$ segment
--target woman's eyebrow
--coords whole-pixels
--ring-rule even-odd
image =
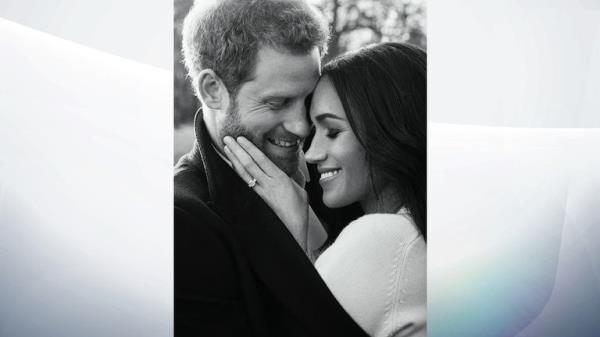
[[[339,120],[343,120],[340,116],[330,113],[323,113],[316,116],[315,115],[315,119],[318,123],[319,122],[327,118],[337,119]]]

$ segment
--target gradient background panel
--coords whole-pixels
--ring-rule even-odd
[[[429,209],[428,276],[428,331],[430,336],[597,336],[600,332],[600,219],[600,75],[600,1],[485,1],[452,1],[430,0],[428,4],[429,134],[428,205]]]
[[[169,336],[172,332],[173,283],[172,188],[172,37],[172,3],[152,4],[145,1],[126,2],[114,1],[81,2],[77,1],[1,1],[0,6],[0,43],[2,51],[0,93],[0,336]]]

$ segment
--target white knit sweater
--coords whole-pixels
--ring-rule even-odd
[[[335,242],[317,259],[315,266],[335,297],[355,321],[371,336],[426,336],[426,243],[409,216],[402,210],[399,214],[374,214],[366,215],[350,223],[341,233]]]

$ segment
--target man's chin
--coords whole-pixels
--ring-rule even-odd
[[[286,158],[268,156],[274,164],[278,167],[285,173],[289,176],[291,176],[296,173],[298,169],[298,165],[299,161],[298,156]]]
[[[262,144],[262,150],[265,155],[277,166],[284,172],[289,176],[295,174],[298,169],[298,167],[300,160],[300,152],[298,147],[290,148],[282,148],[273,144],[267,141]]]

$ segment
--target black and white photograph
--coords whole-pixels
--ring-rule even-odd
[[[227,1],[175,1],[175,35],[182,40],[175,48],[175,155],[182,149],[188,152],[176,159],[174,183],[175,287],[175,335],[246,336],[426,336],[426,173],[427,65],[424,3],[417,1],[286,1],[277,0]]]

